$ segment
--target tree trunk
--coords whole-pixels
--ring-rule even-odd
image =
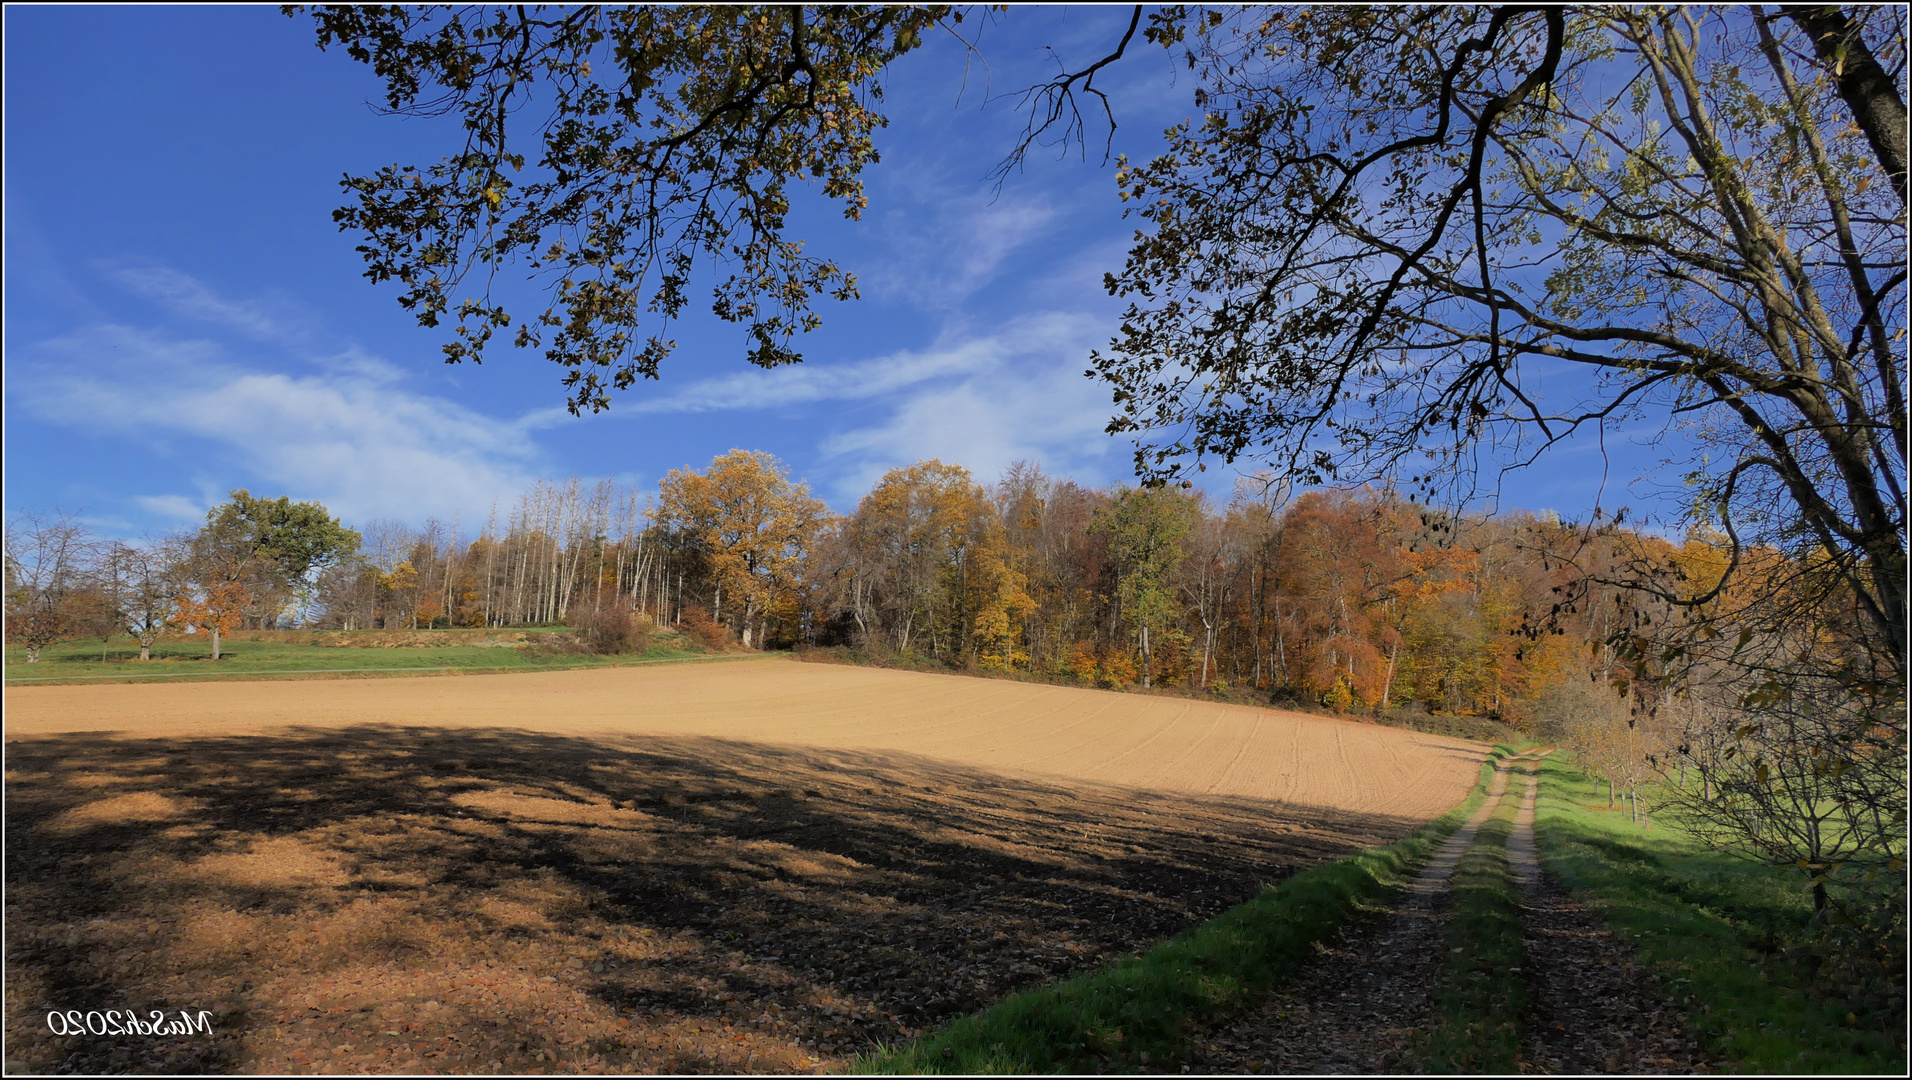
[[[1213,650],[1214,629],[1212,624],[1204,621],[1205,637],[1200,688],[1206,690],[1210,660]]]
[[[151,654],[152,638],[142,637],[140,640],[140,661],[151,661]]]
[[[1907,110],[1898,96],[1893,77],[1883,69],[1866,46],[1851,19],[1835,5],[1789,5],[1784,8],[1789,17],[1809,35],[1820,58],[1834,73],[1833,83],[1894,184],[1903,205],[1908,198]]]
[[[1278,595],[1275,602],[1275,650],[1273,656],[1273,662],[1276,677],[1281,685],[1286,686],[1290,681],[1286,666],[1285,643],[1285,634],[1280,620],[1279,599]]]
[[[855,579],[852,586],[853,590],[852,599],[852,614],[858,628],[859,642],[867,647],[869,640],[869,631],[864,615],[864,586],[861,579]]]
[[[1257,690],[1261,687],[1262,655],[1260,649],[1260,636],[1262,617],[1262,608],[1261,595],[1256,583],[1257,566],[1251,564],[1250,570],[1251,622],[1251,654],[1254,659],[1254,666],[1250,685]]]
[[[1148,628],[1145,623],[1141,631],[1141,641],[1144,664],[1143,676],[1145,689],[1152,688],[1152,656]]]
[[[212,660],[217,661],[221,658],[220,643],[220,631],[215,627],[211,628]]]

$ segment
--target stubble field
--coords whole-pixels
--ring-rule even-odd
[[[905,1038],[1020,987],[1088,970],[1228,908],[1297,869],[1399,836],[1459,802],[1476,778],[1482,748],[1457,740],[1271,710],[990,680],[766,660],[665,667],[393,680],[27,687],[7,691],[7,1057],[28,1069],[70,1071],[819,1071],[878,1041]],[[53,1036],[44,1015],[52,1009],[211,1010],[212,1036]]]

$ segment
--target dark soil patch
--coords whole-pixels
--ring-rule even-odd
[[[1221,912],[1296,869],[1400,836],[1419,822],[1233,800],[1016,779],[903,755],[816,751],[704,739],[587,739],[488,729],[369,728],[182,741],[73,735],[8,743],[6,847],[7,1057],[30,1070],[64,1072],[796,1072],[832,1069],[875,1042],[903,1039],[1025,986],[1078,973]],[[46,1029],[50,1009],[211,1010],[213,1036],[56,1036]]]
[[[1610,930],[1572,900],[1544,873],[1526,895],[1523,907],[1530,972],[1528,1034],[1522,1053],[1522,1072],[1560,1074],[1683,1074],[1711,1072],[1681,1009],[1665,998],[1657,978],[1639,964]]]

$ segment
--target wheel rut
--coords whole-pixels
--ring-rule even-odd
[[[1656,982],[1601,922],[1574,902],[1546,875],[1538,860],[1533,831],[1537,776],[1533,766],[1548,750],[1512,758],[1499,766],[1482,805],[1437,852],[1390,909],[1350,924],[1319,947],[1315,960],[1253,1010],[1190,1038],[1189,1064],[1211,1073],[1399,1073],[1418,1069],[1414,1043],[1439,1021],[1432,994],[1441,985],[1449,889],[1456,864],[1500,805],[1515,767],[1521,770],[1520,804],[1507,847],[1508,864],[1521,890],[1527,961],[1519,977],[1527,980],[1528,1004],[1521,1058],[1522,1073],[1691,1073],[1709,1070],[1681,1012],[1658,997]]]
[[[1528,1012],[1521,1056],[1521,1072],[1536,1074],[1642,1073],[1691,1074],[1711,1071],[1682,1011],[1662,996],[1657,978],[1637,964],[1630,950],[1597,918],[1570,899],[1539,865],[1533,829],[1538,777],[1530,773],[1507,847],[1508,862],[1521,889],[1527,960]]]
[[[1484,804],[1437,851],[1390,910],[1350,926],[1321,946],[1317,960],[1253,1011],[1191,1040],[1193,1062],[1210,1072],[1347,1073],[1399,1071],[1412,1040],[1435,1020],[1429,988],[1437,983],[1443,956],[1442,938],[1448,885],[1458,861],[1472,843],[1482,823],[1498,808],[1510,775],[1504,764],[1492,778]]]

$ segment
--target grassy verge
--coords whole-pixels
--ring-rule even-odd
[[[1882,1030],[1861,1028],[1845,1005],[1816,995],[1810,970],[1786,957],[1782,944],[1805,929],[1812,907],[1803,876],[1709,852],[1667,819],[1658,819],[1651,830],[1640,829],[1622,812],[1608,811],[1592,783],[1556,755],[1542,762],[1535,837],[1547,867],[1572,893],[1631,943],[1686,1009],[1708,1048],[1730,1072],[1904,1074],[1906,1059],[1903,1026]]]
[[[1511,1074],[1517,1072],[1520,1031],[1517,1019],[1525,1009],[1524,982],[1518,974],[1526,962],[1518,890],[1505,850],[1524,787],[1524,771],[1516,772],[1496,813],[1483,822],[1474,842],[1457,863],[1451,887],[1451,908],[1446,934],[1448,953],[1435,1001],[1439,1023],[1415,1049],[1426,1073]]]
[[[1299,873],[1248,902],[1168,940],[1143,955],[1075,979],[1018,993],[981,1012],[952,1022],[932,1035],[858,1059],[856,1070],[863,1073],[1085,1073],[1130,1071],[1144,1062],[1164,1063],[1182,1057],[1190,1028],[1230,1014],[1259,999],[1309,959],[1316,944],[1357,913],[1390,896],[1481,803],[1496,760],[1512,752],[1503,745],[1484,763],[1475,789],[1459,807],[1398,842]]]
[[[5,679],[11,685],[47,685],[60,683],[143,682],[232,678],[309,678],[560,670],[697,658],[708,654],[679,635],[660,635],[643,654],[604,657],[520,648],[515,640],[453,640],[446,644],[397,647],[321,645],[281,640],[222,640],[222,659],[212,662],[209,642],[191,639],[164,639],[154,647],[154,660],[139,662],[136,641],[118,638],[102,649],[100,642],[71,642],[45,650],[39,662],[28,665],[20,648],[9,645],[5,651]]]

